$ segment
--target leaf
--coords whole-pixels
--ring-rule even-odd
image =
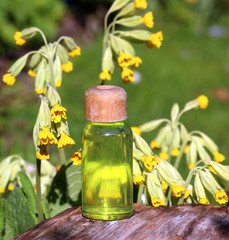
[[[42,204],[43,212],[45,216],[45,219],[47,219],[51,217],[51,212],[48,200],[45,198],[43,199],[42,200]]]
[[[179,113],[179,105],[176,103],[175,103],[172,108],[171,113],[171,120],[172,122],[176,121]]]
[[[72,161],[68,162],[64,165],[62,167],[58,172],[53,180],[53,182],[50,189],[50,192],[47,198],[50,204],[51,212],[51,216],[53,216],[66,209],[67,208],[75,206],[79,206],[81,202],[81,190],[82,186],[81,173],[81,167],[79,166],[72,165]]]
[[[108,11],[108,15],[109,14],[118,10],[125,6],[129,1],[130,0],[115,0]]]
[[[122,52],[124,52],[132,56],[136,55],[135,54],[135,51],[131,44],[127,41],[122,39],[123,38],[117,37],[111,34],[110,36],[111,44],[111,45],[113,49],[118,55]]]
[[[30,208],[28,199],[27,199],[22,190],[23,189],[17,188],[17,189],[10,193],[10,194],[7,200],[8,204],[8,208],[7,208],[9,212],[8,217],[9,215],[9,223],[11,218],[15,230],[15,234],[18,235],[25,231],[34,226],[37,222],[34,218],[34,214],[32,213]]]
[[[121,19],[116,21],[116,24],[122,25],[128,27],[134,27],[139,25],[142,24],[141,19],[141,17],[139,16],[131,16],[133,17],[123,18]]]
[[[152,131],[157,128],[160,124],[167,121],[167,119],[157,119],[159,120],[154,120],[141,125],[140,128],[142,132],[148,132]]]
[[[19,179],[22,189],[25,194],[27,198],[29,203],[29,207],[30,207],[32,212],[35,214],[37,212],[37,208],[36,197],[33,186],[29,178],[25,173],[21,172],[19,172],[18,175]]]

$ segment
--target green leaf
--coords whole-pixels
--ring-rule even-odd
[[[67,208],[75,206],[79,206],[81,202],[81,190],[82,186],[81,173],[81,167],[79,166],[72,165],[72,161],[68,162],[64,165],[62,167],[58,172],[55,177],[51,186],[49,195],[48,196],[48,200],[50,204],[51,212],[51,216],[53,216],[66,209]]]
[[[29,202],[29,207],[30,207],[32,212],[35,213],[37,212],[37,208],[36,197],[33,186],[29,178],[25,173],[21,172],[19,172],[18,175],[20,183],[22,187],[22,189],[26,196]]]
[[[8,204],[8,208],[7,208],[9,212],[8,217],[9,215],[9,222],[11,222],[11,218],[15,230],[15,234],[18,235],[25,231],[34,226],[37,222],[29,206],[29,202],[22,190],[23,189],[18,188],[17,189],[10,193],[10,194],[7,200]]]
[[[135,51],[131,44],[127,41],[122,39],[122,38],[114,36],[115,35],[110,35],[111,45],[113,49],[118,55],[122,52],[126,53],[132,56],[136,55],[135,54]]]
[[[47,219],[51,217],[51,212],[48,200],[45,198],[43,199],[42,200],[42,204],[43,212],[45,216],[45,219]]]
[[[118,10],[125,6],[129,1],[130,0],[115,0],[108,11],[109,14]]]

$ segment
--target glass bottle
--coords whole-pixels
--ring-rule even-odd
[[[132,132],[129,126],[123,120],[127,119],[126,108],[126,92],[121,88],[116,86],[106,85],[102,85],[88,89],[85,94],[85,118],[89,121],[85,127],[83,134],[83,141],[82,158],[83,162],[82,171],[82,215],[88,218],[100,220],[116,220],[130,217],[133,213],[133,199],[132,154]]]

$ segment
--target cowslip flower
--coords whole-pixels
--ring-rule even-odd
[[[160,163],[160,160],[155,156],[146,156],[142,157],[142,160],[146,169],[150,172],[151,172],[154,166]]]
[[[11,86],[13,86],[16,81],[15,75],[14,77],[11,73],[7,73],[3,75],[2,81],[8,85]]]
[[[204,198],[200,198],[198,202],[200,204],[209,204],[209,203],[208,199]]]
[[[36,77],[37,73],[34,71],[30,69],[28,72],[28,75],[32,77]]]
[[[8,192],[9,191],[13,191],[15,189],[15,185],[13,183],[9,183],[7,187]]]
[[[60,79],[56,79],[58,80],[55,80],[55,85],[57,88],[61,87],[62,81]]]
[[[181,151],[177,148],[175,148],[171,150],[171,156],[175,157],[179,156],[180,152]]]
[[[218,203],[223,204],[227,203],[228,201],[228,197],[225,191],[217,191],[219,192],[215,192],[215,199]]]
[[[162,180],[161,185],[163,192],[166,192],[168,188],[168,185],[166,181]]]
[[[53,133],[51,132],[50,131],[48,127],[45,127],[39,132],[38,137],[38,146],[44,145],[48,145],[57,144],[58,141],[57,140]]]
[[[134,6],[136,9],[140,9],[143,10],[147,8],[147,1],[145,0],[134,0]]]
[[[69,136],[65,133],[63,132],[61,135],[61,136],[58,142],[58,148],[62,148],[67,146],[71,146],[75,144],[75,141]]]
[[[225,156],[222,154],[218,152],[214,152],[213,154],[214,156],[214,161],[219,162],[223,162],[225,160]]]
[[[163,36],[162,32],[160,31],[156,33],[152,33],[150,36],[148,41],[146,41],[146,45],[150,48],[160,48],[161,44],[162,44]]]
[[[117,60],[120,67],[122,67],[122,68],[131,66],[133,63],[132,61],[133,57],[123,52],[121,52],[118,57]]]
[[[158,198],[156,197],[152,197],[151,200],[151,202],[154,207],[165,206],[166,204],[165,200],[163,199]]]
[[[103,70],[99,75],[100,80],[104,80],[103,81],[107,80],[111,80],[111,73],[110,75],[109,71],[105,70]]]
[[[127,83],[130,83],[134,82],[134,72],[130,69],[126,67],[125,66],[122,70],[121,76],[123,81]]]
[[[140,20],[140,22],[144,24],[146,27],[151,28],[154,26],[153,15],[153,13],[152,12],[148,12],[145,14],[144,15]]]
[[[73,58],[81,55],[81,48],[80,47],[76,47],[76,48],[69,52],[68,53],[69,57],[72,57]]]
[[[160,158],[166,160],[168,160],[168,154],[165,152],[160,152],[159,155]]]
[[[0,194],[5,192],[5,187],[0,186]]]
[[[136,67],[136,68],[140,66],[141,63],[142,65],[142,59],[140,57],[136,56],[132,58],[130,62],[131,66]]]
[[[22,37],[22,33],[20,32],[15,32],[14,37],[14,38],[16,45],[22,46],[23,45],[27,42],[27,40],[23,38]]]
[[[41,95],[43,94],[44,96],[46,92],[46,89],[37,88],[39,89],[35,89],[36,94]]]
[[[200,95],[196,100],[198,104],[199,108],[204,109],[206,109],[208,105],[209,100],[208,99],[205,95]]]
[[[182,186],[180,186],[175,184],[173,185],[172,186],[172,192],[175,197],[180,197],[187,192],[185,188]]]
[[[82,164],[82,157],[81,152],[75,152],[71,155],[70,159],[73,161],[73,165],[76,165],[77,166]]]
[[[153,149],[159,149],[160,147],[160,146],[156,140],[152,140],[150,143],[150,147]]]
[[[66,72],[67,73],[72,71],[73,69],[73,63],[69,61],[61,65],[62,71]]]
[[[58,105],[60,104],[57,104],[53,106],[50,112],[51,114],[51,120],[55,123],[59,123],[63,120],[61,119],[65,120],[67,119],[66,110],[67,112],[66,108],[63,108],[65,107]]]
[[[138,174],[134,176],[134,180],[133,181],[135,185],[140,185],[144,183],[145,181],[144,175],[143,177],[139,172]]]
[[[36,150],[36,158],[39,160],[49,160],[50,158],[50,156],[48,152],[47,151],[46,147],[45,146],[41,146],[37,152]]]
[[[133,132],[138,135],[140,136],[141,134],[141,129],[138,127],[131,127],[132,132]]]

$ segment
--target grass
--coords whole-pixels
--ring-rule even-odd
[[[164,42],[160,50],[149,49],[145,46],[140,46],[136,45],[137,54],[143,59],[143,65],[138,69],[141,74],[142,80],[139,84],[123,84],[120,77],[120,71],[117,67],[116,72],[111,83],[122,87],[128,92],[128,123],[135,126],[154,119],[169,117],[172,105],[176,102],[182,107],[186,102],[196,98],[199,94],[204,94],[208,96],[210,101],[209,108],[205,110],[198,110],[187,113],[182,119],[186,126],[190,130],[200,130],[206,133],[217,143],[222,153],[229,157],[229,145],[228,102],[221,101],[215,97],[215,91],[219,88],[228,90],[228,73],[225,69],[229,62],[228,46],[228,38],[211,38],[205,33],[197,35],[187,29],[175,27],[170,24],[167,26],[162,25],[161,28],[164,34]],[[32,138],[32,131],[39,105],[39,100],[33,93],[31,80],[22,75],[12,89],[4,85],[1,89],[1,94],[4,99],[8,99],[7,104],[0,104],[0,160],[10,154],[20,154],[26,159],[33,161],[34,153]],[[83,111],[83,95],[85,90],[89,87],[93,85],[99,84],[98,75],[100,69],[102,36],[99,34],[91,45],[87,46],[83,46],[82,56],[75,60],[75,68],[72,73],[64,75],[64,80],[63,85],[59,92],[62,98],[62,104],[68,108],[68,120],[70,128],[70,133],[77,143],[75,148],[67,151],[69,154],[81,147],[81,135],[83,127],[85,123]],[[145,138],[150,141],[153,137],[152,134],[146,134]]]

